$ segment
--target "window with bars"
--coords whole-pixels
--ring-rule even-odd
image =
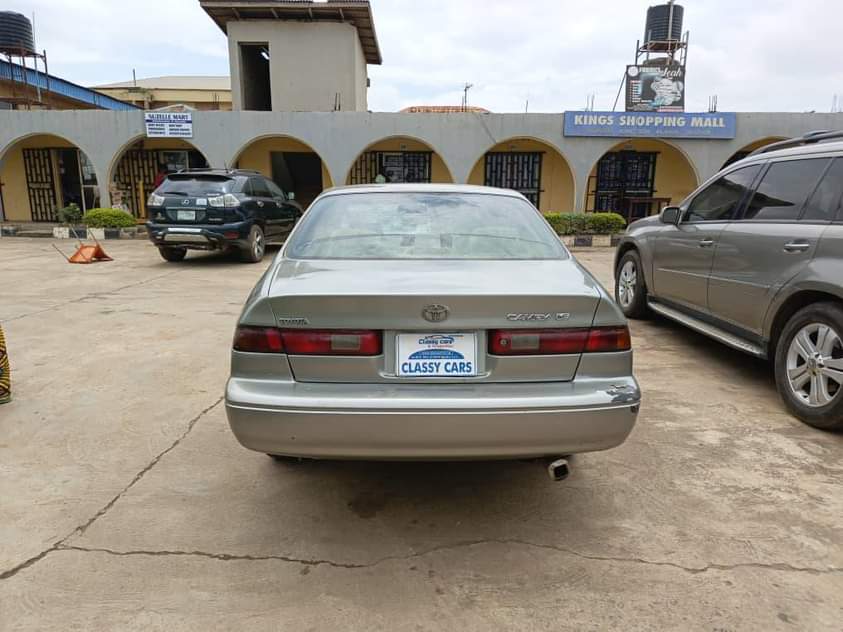
[[[392,183],[431,183],[432,152],[420,151],[404,151],[394,152],[375,151],[364,153],[355,163],[351,171],[350,184],[368,184],[382,181]]]
[[[543,154],[539,152],[494,152],[486,154],[485,163],[485,185],[500,188],[512,189],[522,193],[535,207],[539,208],[542,190],[541,185],[541,178]]]

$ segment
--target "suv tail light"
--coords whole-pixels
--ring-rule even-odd
[[[208,206],[215,208],[235,208],[239,206],[240,202],[236,195],[229,193],[222,195],[208,198]]]
[[[288,353],[292,355],[350,356],[376,356],[382,353],[382,332],[377,331],[341,330],[284,330],[268,327],[239,326],[236,331],[233,346],[234,350],[249,353]]]
[[[531,355],[553,355],[627,351],[632,347],[628,327],[600,327],[589,329],[554,329],[532,330],[495,330],[489,332],[489,354],[504,356]]]

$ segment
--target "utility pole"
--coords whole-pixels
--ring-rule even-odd
[[[466,83],[463,90],[464,94],[462,104],[462,108],[464,112],[468,110],[468,105],[469,101],[468,98],[468,94],[471,88],[473,88],[473,84],[469,83]]]

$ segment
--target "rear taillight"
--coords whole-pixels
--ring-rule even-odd
[[[285,348],[289,355],[350,356],[376,356],[381,354],[382,348],[382,333],[377,331],[339,330],[283,330],[282,335]]]
[[[278,328],[264,327],[239,326],[236,331],[233,344],[234,350],[242,352],[253,353],[284,353],[284,346],[281,332]]]
[[[495,330],[489,332],[489,353],[493,355],[507,356],[520,355],[557,355],[601,352],[628,351],[631,347],[630,336],[627,327],[602,327],[590,329],[553,329],[531,330]]]
[[[243,326],[237,328],[234,340],[233,350],[250,353],[287,353],[291,355],[347,356],[379,356],[382,351],[382,332],[377,331],[339,330],[282,330],[275,328]]]

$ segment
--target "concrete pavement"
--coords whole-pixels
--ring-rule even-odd
[[[242,302],[263,269],[216,256],[193,255],[183,264],[166,264],[147,243],[108,242],[116,262],[87,267],[66,265],[48,242],[2,238],[0,242],[0,321],[6,331],[12,362],[15,402],[0,409],[0,630],[118,629],[123,630],[225,629],[540,630],[840,630],[843,619],[843,436],[811,430],[783,412],[767,366],[662,320],[632,323],[638,372],[646,397],[637,428],[627,444],[611,452],[578,456],[570,480],[554,485],[537,465],[526,463],[456,464],[306,463],[291,467],[243,450],[229,432],[220,403],[232,330]],[[605,283],[610,283],[611,252],[593,250],[578,255]]]

